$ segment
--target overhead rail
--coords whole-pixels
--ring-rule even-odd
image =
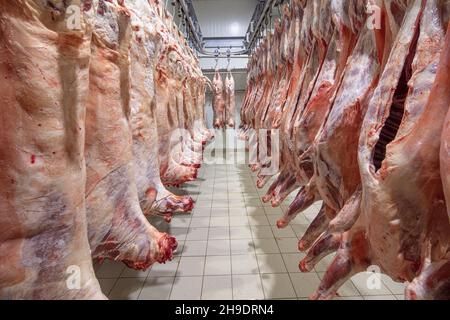
[[[255,46],[257,42],[257,40],[262,38],[264,32],[270,24],[273,8],[281,5],[281,4],[287,0],[259,0],[254,12],[244,40],[244,49],[239,51],[228,52],[216,52],[222,48],[229,48],[229,46],[221,47],[223,46],[206,47],[200,26],[193,4],[192,0],[171,0],[172,7],[177,8],[179,12],[179,17],[181,22],[185,28],[188,42],[192,44],[197,51],[204,56],[209,56],[218,58],[234,56],[240,56],[249,54]],[[207,51],[206,48],[215,49],[215,51]]]

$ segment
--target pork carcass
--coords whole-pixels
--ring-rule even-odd
[[[0,136],[0,180],[2,184],[0,195],[0,299],[105,299],[94,275],[87,234],[85,199],[86,168],[84,159],[85,107],[88,92],[91,34],[95,7],[92,1],[69,0],[62,3],[58,1],[0,0],[0,72],[2,80],[0,85],[1,117],[2,132]],[[80,13],[79,25],[71,23],[75,11]]]
[[[130,14],[121,1],[113,2],[99,0],[99,6],[96,14],[91,51],[91,59],[89,79],[89,96],[87,104],[86,125],[86,162],[87,166],[86,207],[88,222],[89,239],[93,257],[100,259],[106,258],[124,262],[127,266],[137,269],[146,269],[156,262],[162,263],[172,259],[177,243],[174,238],[155,229],[146,219],[140,206],[135,177],[134,166],[132,132],[129,122],[130,118],[130,72],[129,53],[131,41]]]

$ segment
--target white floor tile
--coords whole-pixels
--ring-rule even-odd
[[[280,238],[275,240],[277,241],[277,242],[281,252],[284,253],[294,253],[298,252],[298,239],[296,238]]]
[[[377,296],[364,296],[364,300],[397,300],[395,296],[393,295],[381,295]]]
[[[104,295],[107,296],[110,294],[111,290],[114,286],[117,280],[118,279],[98,279],[101,289]]]
[[[299,224],[297,225],[292,225],[291,227],[294,232],[298,238],[304,237],[303,236],[304,234],[308,228],[309,225],[307,224]]]
[[[406,284],[393,281],[391,278],[386,275],[382,275],[382,281],[391,292],[392,294],[397,295],[404,295],[406,287]]]
[[[232,274],[236,275],[243,274],[259,274],[259,272],[257,260],[256,256],[253,254],[247,254],[243,255],[233,255],[231,256],[232,266]]]
[[[210,240],[225,240],[230,239],[230,231],[229,227],[213,227],[209,229],[209,233],[208,238]]]
[[[228,240],[210,240],[208,241],[207,254],[209,256],[229,256],[230,254],[230,241]]]
[[[252,238],[252,235],[250,226],[240,226],[236,227],[230,227],[230,238],[233,239],[248,239]]]
[[[184,216],[175,216],[172,220],[170,224],[170,225],[173,229],[173,227],[185,228],[189,227],[190,223],[192,218],[189,216],[190,217]]]
[[[286,273],[287,271],[282,257],[281,254],[258,254],[257,257],[260,273],[264,274],[265,273],[273,274],[276,273]]]
[[[110,300],[137,300],[140,293],[144,285],[145,279],[141,278],[121,278],[123,279],[118,279],[108,296]]]
[[[242,217],[247,215],[247,211],[245,207],[245,206],[237,208],[233,207],[230,207],[229,210],[229,215],[230,217],[235,216]]]
[[[147,278],[138,299],[141,300],[169,300],[170,294],[174,280],[174,277],[161,277],[151,277]]]
[[[131,268],[125,267],[125,268],[122,273],[121,272],[120,278],[146,278],[148,275],[150,271],[150,268],[144,271],[135,270]]]
[[[193,227],[191,229],[190,227],[186,237],[187,242],[188,241],[197,240],[207,240],[208,236],[208,232],[209,228],[205,228]]]
[[[201,296],[202,284],[202,277],[176,277],[171,291],[170,300],[200,300]]]
[[[230,216],[229,220],[230,226],[231,227],[236,227],[249,226],[249,222],[247,216]]]
[[[283,213],[282,209],[279,207],[274,208],[272,207],[265,207],[264,210],[267,215],[275,215],[281,217]]]
[[[232,275],[233,291],[233,298],[239,300],[262,299],[264,299],[264,296],[260,276],[258,275]]]
[[[264,254],[279,253],[280,251],[277,244],[276,240],[272,238],[272,239],[267,238],[265,239],[254,239],[255,250],[257,254]]]
[[[309,224],[310,222],[306,216],[305,216],[303,212],[301,213],[299,213],[290,223],[290,225],[302,225]]]
[[[265,214],[265,212],[263,208],[262,207],[258,207],[250,206],[247,205],[247,214],[249,217],[260,216],[264,216]]]
[[[192,217],[210,217],[211,213],[211,209],[209,208],[196,208],[192,213]]]
[[[175,276],[178,266],[180,259],[178,256],[177,258],[175,258],[171,261],[164,264],[154,264],[149,272],[149,277],[171,277]]]
[[[231,211],[234,208],[239,208],[237,209],[245,207],[245,203],[246,204],[243,200],[234,200],[234,199],[229,201],[228,205]]]
[[[188,228],[182,228],[172,227],[174,228],[170,228],[170,234],[176,238],[178,242],[179,241],[183,241],[187,239],[186,238],[188,232]]]
[[[266,238],[273,239],[274,237],[273,233],[272,232],[272,228],[269,226],[251,226],[252,237],[255,239],[261,239]]]
[[[232,281],[231,274],[227,276],[205,276],[203,280],[203,284],[202,297],[203,300],[232,300]]]
[[[199,276],[203,275],[205,261],[205,257],[182,257],[180,260],[177,272],[177,276]]]
[[[207,256],[206,258],[205,269],[205,275],[227,275],[231,274],[231,266],[230,257],[228,256]]]
[[[213,208],[215,209],[211,209],[211,216],[212,218],[219,217],[228,217],[229,215],[229,209],[227,208]]]
[[[283,253],[282,256],[286,266],[289,273],[299,273],[301,272],[299,268],[299,262],[306,256],[304,255],[306,254],[298,252],[300,253]]]
[[[269,225],[269,222],[266,216],[264,215],[254,216],[250,216],[249,214],[249,224],[253,226],[260,226]]]
[[[231,254],[233,255],[238,254],[242,254],[253,253],[255,249],[254,247],[253,240],[251,239],[232,239],[231,242]]]
[[[311,296],[318,288],[320,283],[320,279],[316,273],[291,273],[290,276],[295,290],[298,297],[307,298]]]
[[[211,218],[210,227],[228,227],[229,225],[229,218],[228,216],[224,217],[216,217],[212,216]]]
[[[275,238],[284,238],[297,237],[297,236],[290,225],[285,228],[281,229],[275,226],[273,226],[272,229],[273,235],[274,233]]]
[[[352,281],[360,293],[364,296],[372,296],[389,295],[393,294],[389,291],[389,289],[383,284],[381,276],[375,281],[371,281],[372,277],[376,277],[378,276],[370,272],[362,272],[352,277]]]
[[[339,297],[349,297],[358,296],[361,294],[360,293],[354,285],[352,281],[350,279],[343,284],[341,286],[338,290],[337,292]],[[318,273],[319,279],[320,277],[321,281],[325,273]]]
[[[122,262],[118,262],[110,260],[104,260],[103,262],[98,268],[95,273],[97,278],[100,279],[116,278],[120,277],[120,276],[122,272],[125,268],[125,266]]]
[[[264,274],[261,276],[264,293],[266,299],[273,299],[292,298],[297,297],[288,274]]]
[[[210,221],[210,217],[193,217],[191,221],[190,227],[209,227]]]
[[[203,256],[206,254],[207,246],[207,241],[187,241],[184,243],[184,247],[183,251],[182,256]]]

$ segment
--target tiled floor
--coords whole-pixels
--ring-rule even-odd
[[[183,189],[197,200],[196,206],[191,215],[177,215],[170,225],[159,219],[151,219],[152,224],[161,230],[176,236],[179,242],[179,248],[173,261],[163,265],[155,265],[150,271],[138,272],[125,268],[123,264],[108,261],[100,266],[96,266],[96,272],[104,292],[111,299],[305,299],[312,294],[317,287],[332,257],[327,257],[316,266],[313,272],[305,274],[299,271],[298,262],[304,255],[297,251],[298,238],[301,237],[319,209],[320,204],[316,204],[298,217],[286,229],[278,230],[274,225],[295,194],[291,195],[280,208],[273,208],[262,203],[259,198],[266,191],[255,188],[255,176],[246,165],[206,165],[201,169],[198,181],[186,185]],[[384,276],[377,289],[369,289],[366,282],[371,273],[362,273],[354,277],[341,287],[337,299],[403,299],[404,286]]]

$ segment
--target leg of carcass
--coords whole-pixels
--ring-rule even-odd
[[[410,300],[450,300],[450,259],[432,263],[422,271],[420,275],[409,284],[406,289],[406,298]]]
[[[307,255],[299,264],[299,269],[303,272],[307,272],[311,271],[314,267],[321,259],[335,251],[339,248],[341,241],[341,234],[332,234],[325,232],[314,244],[312,248],[309,251]]]
[[[277,228],[285,228],[289,223],[292,220],[297,216],[297,214],[303,211],[312,205],[317,199],[316,194],[312,192],[306,187],[302,187],[295,199],[291,204],[288,210],[281,219],[277,220]]]
[[[266,184],[272,177],[271,175],[258,175],[257,186],[259,189],[263,188]]]
[[[343,232],[347,231],[352,227],[359,217],[360,211],[362,192],[361,188],[358,189],[352,196],[345,204],[343,208],[342,208],[334,219],[330,222],[329,229],[330,232]]]
[[[294,175],[289,175],[282,185],[278,185],[274,192],[274,196],[272,200],[272,207],[278,207],[286,198],[286,197],[299,187],[297,180]]]
[[[331,222],[330,215],[327,211],[331,211],[333,210],[324,203],[323,204],[318,214],[313,221],[309,226],[305,233],[299,242],[298,246],[299,250],[303,252],[309,249],[313,243],[317,240],[320,235],[327,230],[330,220]]]
[[[130,182],[130,169],[127,165],[117,169],[101,180],[89,194],[86,199],[86,208],[89,225],[89,238],[94,258],[122,261],[130,267],[138,270],[146,269],[156,262],[162,263],[173,258],[172,253],[177,248],[177,241],[172,237],[155,229],[146,219],[142,212],[138,200],[137,191]]]
[[[168,194],[167,196],[160,199],[155,202],[153,206],[153,210],[162,214],[177,212],[191,212],[194,207],[194,201],[191,197],[185,196],[177,196],[173,194]]]
[[[354,275],[367,269],[370,264],[369,253],[369,249],[364,229],[357,228],[356,230],[348,232],[342,235],[342,244],[331,264],[328,268],[317,291],[309,298],[313,300],[320,300],[331,299],[335,296],[337,291],[340,287],[343,284]]]
[[[286,171],[282,170],[281,172],[275,180],[271,185],[266,193],[262,198],[262,201],[265,203],[269,202],[274,196],[275,195],[274,192],[277,186],[282,183],[286,178]]]

